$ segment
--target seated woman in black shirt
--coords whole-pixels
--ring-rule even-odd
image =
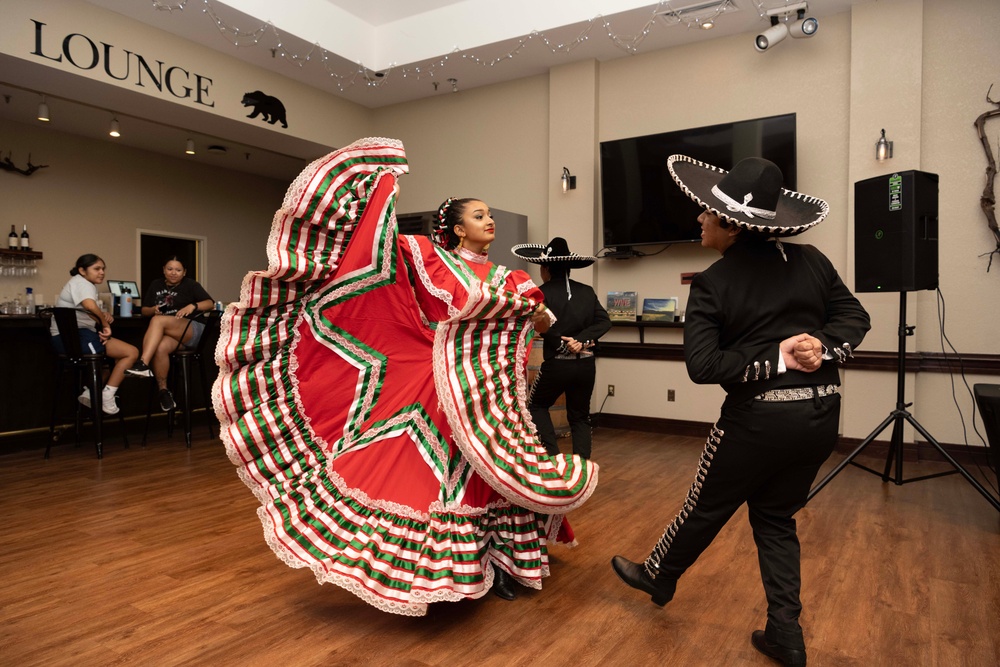
[[[204,324],[191,318],[196,317],[198,313],[211,310],[214,306],[214,300],[198,282],[186,277],[186,270],[180,258],[171,255],[163,266],[164,278],[158,278],[149,285],[142,299],[142,314],[151,318],[143,341],[141,358],[126,372],[134,376],[155,377],[159,386],[159,399],[161,408],[165,411],[173,410],[176,405],[166,385],[169,368],[169,355],[181,345],[191,348],[196,346],[204,330]]]

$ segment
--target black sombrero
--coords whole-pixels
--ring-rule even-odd
[[[666,162],[673,179],[692,200],[721,218],[747,230],[777,237],[792,236],[803,232],[825,219],[830,207],[824,200],[782,188],[783,177],[779,167],[765,159],[753,157],[740,160],[730,172],[683,155],[671,155]]]
[[[594,263],[597,258],[593,256],[583,256],[570,252],[567,241],[560,237],[555,237],[547,245],[533,244],[520,244],[511,248],[512,252],[519,257],[531,263],[546,265],[556,265],[568,269],[573,269],[587,267]]]

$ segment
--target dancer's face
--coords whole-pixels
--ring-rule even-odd
[[[698,221],[701,225],[702,230],[701,237],[701,246],[714,249],[723,254],[731,244],[735,242],[736,236],[739,232],[739,228],[732,224],[727,228],[723,228],[720,223],[720,218],[712,212],[705,210],[698,216]]]
[[[455,232],[463,241],[463,245],[473,251],[480,251],[495,239],[495,223],[491,215],[489,208],[483,201],[473,200],[466,204],[461,216],[462,223],[455,226]]]

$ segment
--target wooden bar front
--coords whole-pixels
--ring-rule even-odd
[[[14,441],[21,442],[26,439],[44,443],[47,436],[44,432],[50,425],[53,395],[56,390],[56,356],[51,343],[48,316],[15,316],[2,315],[0,319],[0,346],[3,350],[0,389],[0,454],[11,448]],[[119,391],[119,404],[126,418],[145,415],[153,379],[127,377]],[[143,317],[117,318],[112,325],[113,336],[134,345],[141,350],[143,336],[146,330],[148,319]],[[58,388],[58,424],[72,421],[75,396],[70,394],[73,381],[67,372],[62,379]],[[195,408],[205,405],[196,370],[192,391]],[[214,368],[208,359],[209,386],[215,381]],[[162,412],[154,404],[154,413]]]

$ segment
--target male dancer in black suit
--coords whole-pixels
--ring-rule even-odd
[[[782,189],[782,173],[772,162],[757,158],[744,159],[728,172],[678,154],[667,159],[670,172],[683,191],[706,210],[701,213],[702,245],[719,251],[723,256],[692,281],[683,339],[688,373],[695,383],[720,383],[727,393],[719,419],[708,437],[695,480],[680,511],[642,564],[615,555],[611,565],[626,584],[650,594],[654,603],[662,606],[672,599],[678,578],[697,558],[741,505],[747,503],[768,607],[766,629],[751,634],[754,648],[784,665],[806,665],[806,651],[800,624],[800,552],[793,515],[804,505],[813,479],[837,442],[840,406],[838,366],[847,360],[871,326],[865,310],[840,279],[831,262],[812,245],[783,243],[773,239],[800,233],[824,220],[829,209],[825,201]]]
[[[596,262],[596,257],[578,255],[571,252],[565,239],[555,236],[548,245],[522,244],[512,248],[512,252],[527,261],[541,265],[543,284],[540,288],[545,297],[545,305],[556,317],[556,322],[543,335],[543,361],[530,391],[529,409],[541,440],[551,456],[560,453],[549,410],[561,394],[565,394],[567,419],[571,432],[574,454],[590,459],[592,439],[590,416],[590,406],[596,375],[596,367],[593,349],[595,342],[611,328],[610,318],[591,287],[570,279],[569,270],[588,266]]]

